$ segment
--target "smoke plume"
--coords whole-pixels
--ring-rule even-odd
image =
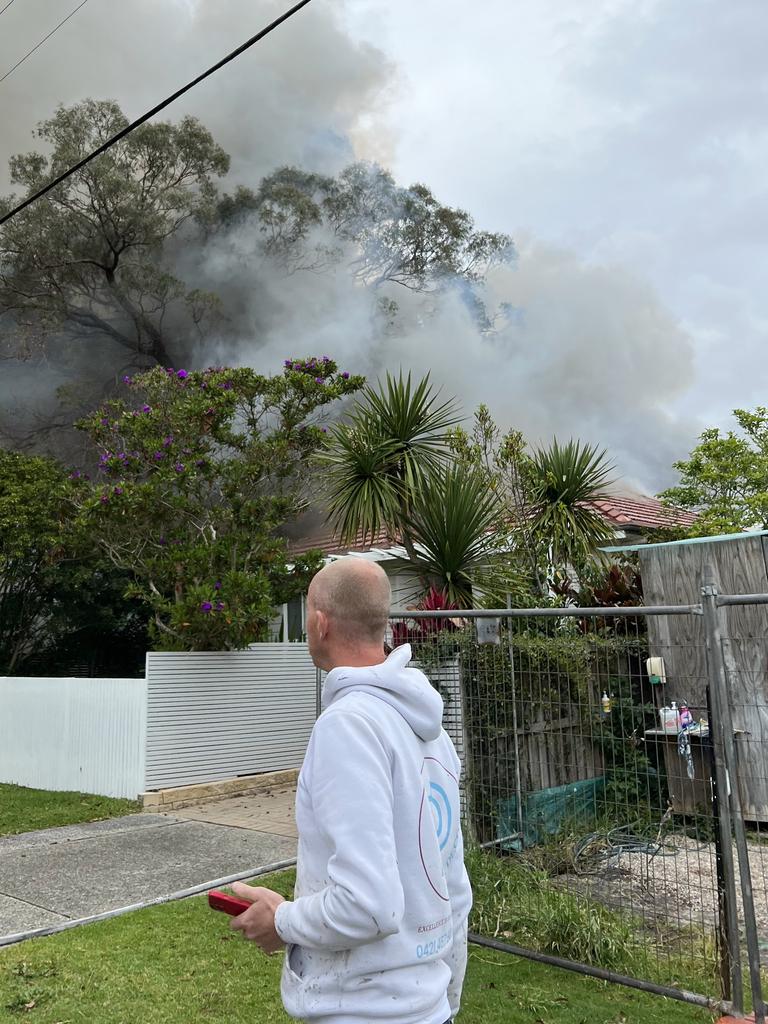
[[[479,292],[492,324],[480,327],[463,283],[423,295],[392,285],[380,290],[362,285],[350,268],[353,251],[321,269],[288,272],[260,256],[257,226],[248,220],[196,250],[176,255],[177,271],[188,283],[222,295],[227,326],[194,353],[194,365],[231,362],[276,371],[287,356],[326,352],[354,371],[376,376],[387,370],[429,371],[446,393],[458,395],[468,416],[481,401],[489,405],[500,426],[521,428],[534,443],[573,436],[605,446],[631,485],[655,490],[670,481],[670,463],[687,452],[700,425],[678,422],[665,411],[692,376],[692,342],[649,287],[617,266],[586,264],[574,253],[548,247],[531,238],[517,237],[518,257],[514,265],[493,267]],[[198,116],[233,158],[227,190],[241,183],[255,188],[263,175],[286,163],[333,175],[353,159],[387,160],[391,135],[386,102],[400,82],[384,53],[351,38],[342,25],[339,6],[317,3],[166,112],[170,120],[188,113]],[[241,42],[286,7],[283,3],[234,0],[191,5],[180,0],[134,0],[119,4],[90,4],[5,83],[0,151],[0,191],[7,192],[6,164],[11,153],[35,148],[30,129],[60,102],[71,104],[88,96],[115,98],[132,118]],[[28,366],[15,376],[13,362],[0,363],[0,402],[7,407],[21,386],[28,408],[44,405],[60,382],[76,383],[91,356],[75,347],[30,375]],[[47,0],[30,0],[7,11],[0,40],[0,69],[10,65],[40,37],[50,13]],[[390,320],[382,311],[381,298],[397,302],[397,316]]]

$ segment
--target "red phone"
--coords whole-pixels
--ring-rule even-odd
[[[231,916],[238,916],[250,907],[252,904],[244,900],[239,899],[231,895],[218,890],[211,890],[208,894],[208,901],[211,908],[225,913]]]

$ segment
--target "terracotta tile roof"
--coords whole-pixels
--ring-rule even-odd
[[[668,507],[656,498],[646,497],[626,497],[617,495],[591,504],[601,514],[606,521],[618,528],[656,529],[674,526],[691,526],[697,521],[695,514],[680,509]]]
[[[591,504],[608,523],[618,529],[633,528],[640,530],[647,530],[680,525],[685,526],[693,525],[696,520],[695,514],[665,506],[657,499],[649,497],[612,495],[608,498]],[[375,537],[364,542],[360,534],[354,544],[343,544],[330,527],[326,526],[303,537],[288,542],[289,553],[294,556],[306,553],[311,550],[319,550],[326,555],[337,555],[346,553],[367,551],[373,548],[390,548],[400,544],[400,540],[389,535],[383,529]]]
[[[289,553],[294,556],[306,553],[311,550],[320,550],[326,555],[343,554],[348,552],[365,551],[375,548],[388,548],[399,544],[398,540],[391,537],[383,530],[373,537],[364,541],[362,535],[358,536],[353,544],[343,544],[329,526],[322,530],[288,542]]]

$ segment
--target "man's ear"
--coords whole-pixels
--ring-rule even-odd
[[[329,622],[328,617],[322,610],[316,610],[316,620],[320,639],[325,640],[328,634]]]

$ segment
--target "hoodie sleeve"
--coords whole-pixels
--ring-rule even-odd
[[[321,716],[314,729],[311,784],[311,797],[316,826],[332,850],[327,869],[328,885],[315,894],[279,905],[274,924],[281,938],[288,943],[331,951],[347,950],[396,933],[404,916],[404,895],[398,872],[393,821],[393,792],[390,759],[369,719],[353,711],[339,711]]]

